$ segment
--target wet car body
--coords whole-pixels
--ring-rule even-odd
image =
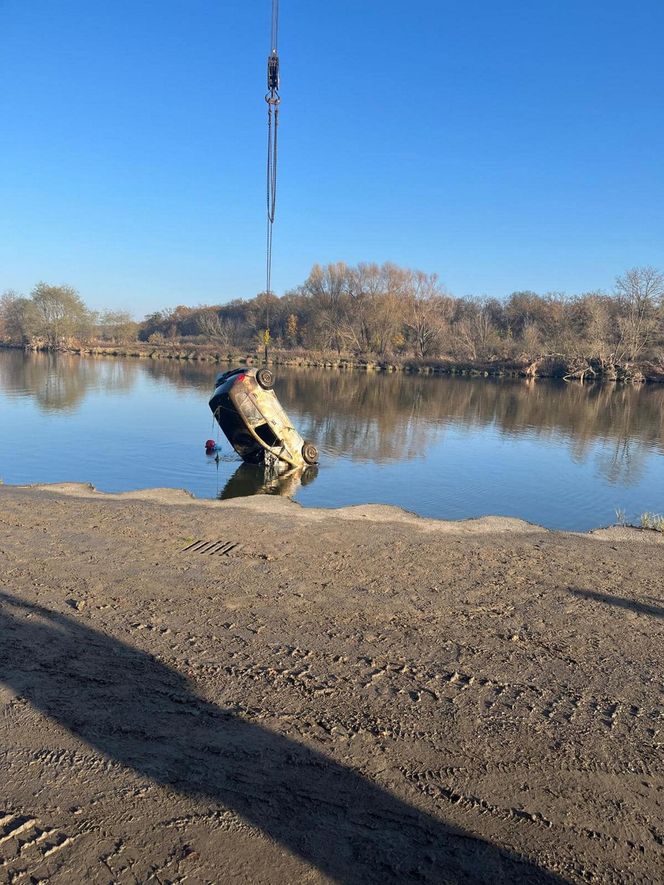
[[[304,440],[295,428],[282,407],[272,389],[273,379],[272,372],[268,369],[245,368],[230,370],[218,376],[209,405],[219,425],[236,452],[249,464],[262,464],[270,456],[295,468],[316,463],[319,457],[315,445]]]

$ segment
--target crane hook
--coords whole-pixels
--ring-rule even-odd
[[[266,101],[271,104],[275,104],[279,103],[279,97],[278,92],[280,83],[279,68],[279,57],[276,49],[268,56],[267,65],[267,85],[268,91],[266,95]]]

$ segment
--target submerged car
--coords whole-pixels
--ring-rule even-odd
[[[215,418],[234,449],[246,462],[254,464],[265,463],[267,457],[284,462],[292,467],[301,467],[318,463],[318,450],[314,444],[303,439],[294,427],[278,400],[273,390],[274,376],[268,368],[244,368],[230,370],[218,376],[209,404]]]

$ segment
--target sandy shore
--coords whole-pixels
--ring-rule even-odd
[[[664,544],[655,533],[611,529],[591,536],[554,533],[513,520],[487,519],[452,524],[420,519],[390,507],[365,507],[334,511],[306,510],[284,499],[265,497],[224,502],[196,502],[180,491],[107,497],[81,486],[0,490],[0,882],[266,883],[657,882],[664,881]]]

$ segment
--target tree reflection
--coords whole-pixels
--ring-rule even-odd
[[[650,448],[664,449],[664,388],[650,385],[589,385],[539,380],[426,376],[277,368],[276,392],[288,413],[292,415],[304,437],[316,440],[323,449],[359,460],[385,463],[416,458],[425,452],[447,427],[484,428],[493,426],[503,434],[518,437],[529,435],[543,440],[561,438],[567,443],[574,459],[585,462],[595,447],[602,447],[597,465],[610,482],[636,483]],[[158,361],[145,366],[150,375],[180,388],[191,387],[210,393],[219,367],[215,365],[195,365],[178,361]]]
[[[649,448],[664,450],[664,389],[645,385],[585,385],[556,382],[410,376],[401,374],[382,376],[349,373],[291,372],[281,373],[275,388],[288,412],[299,413],[302,433],[336,452],[348,453],[352,458],[382,462],[414,457],[425,451],[443,427],[496,427],[502,434],[566,439],[575,458],[586,460],[592,448],[601,445],[600,468],[610,481],[635,482]]]
[[[128,361],[112,360],[99,360],[70,354],[38,352],[27,355],[20,351],[13,350],[3,352],[0,364],[0,387],[10,395],[32,397],[42,411],[75,411],[89,392],[97,390],[105,392],[127,392],[133,387],[138,376],[139,366]]]
[[[142,363],[143,370],[152,378],[159,382],[166,381],[179,389],[189,389],[193,388],[206,391],[211,394],[215,380],[219,373],[229,367],[225,364],[207,363],[169,359],[167,360],[150,360]]]
[[[609,482],[633,484],[642,472],[649,450],[664,452],[664,385],[585,385],[553,381],[427,376],[277,368],[275,391],[303,436],[314,440],[324,451],[356,460],[383,463],[416,458],[424,453],[449,428],[494,428],[503,435],[564,441],[576,460],[585,461],[597,451],[598,467]],[[13,396],[32,396],[43,411],[75,410],[89,391],[128,392],[141,375],[160,385],[200,391],[203,414],[217,374],[227,365],[204,364],[175,360],[100,360],[70,355],[3,351],[0,362],[0,387]],[[281,494],[261,483],[256,490]],[[249,483],[247,472],[240,474],[236,482]]]

